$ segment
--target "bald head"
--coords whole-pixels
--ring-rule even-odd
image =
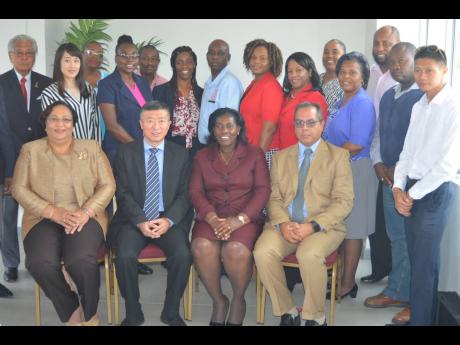
[[[213,79],[226,67],[231,57],[229,49],[229,45],[225,41],[220,39],[216,39],[210,43],[207,54],[207,58],[208,64],[210,68]]]
[[[374,36],[373,45],[373,56],[375,61],[381,69],[383,73],[388,70],[387,59],[389,52],[393,45],[394,45],[400,41],[400,37],[398,29],[392,26],[383,26],[375,32]]]

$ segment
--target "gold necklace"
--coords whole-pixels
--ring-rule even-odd
[[[228,164],[231,159],[233,155],[234,151],[231,152],[231,155],[229,159],[227,161],[225,158],[222,152],[222,151],[219,150],[219,153],[222,159],[225,164],[225,165],[229,165]]]

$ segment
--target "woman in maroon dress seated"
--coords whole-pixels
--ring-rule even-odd
[[[192,233],[192,250],[195,267],[213,301],[213,310],[210,325],[242,325],[246,309],[244,295],[251,278],[253,270],[253,257],[252,252],[254,244],[262,229],[264,218],[262,211],[268,200],[271,188],[269,174],[263,151],[258,147],[247,144],[244,121],[238,111],[228,108],[220,108],[211,114],[208,127],[209,131],[208,146],[198,152],[194,160],[189,189],[191,199],[196,211],[196,220]],[[231,303],[222,291],[220,282],[222,262],[232,286],[233,296]],[[226,324],[225,321],[228,310],[229,314]]]

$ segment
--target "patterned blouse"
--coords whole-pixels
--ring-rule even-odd
[[[337,78],[335,79],[330,80],[324,84],[323,81],[326,74],[322,73],[320,76],[320,80],[322,89],[326,99],[326,103],[328,104],[329,113],[337,111],[335,110],[337,109],[333,109],[339,99],[343,98],[344,93],[340,86],[339,82]]]
[[[174,114],[172,126],[172,136],[181,136],[185,137],[186,143],[186,148],[191,150],[192,146],[192,141],[194,137],[197,137],[197,127],[200,114],[200,109],[192,90],[190,89],[189,98],[179,95],[173,111]]]

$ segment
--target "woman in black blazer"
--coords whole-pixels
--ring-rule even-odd
[[[166,138],[188,149],[193,157],[197,150],[202,147],[197,136],[201,100],[203,92],[202,88],[198,86],[196,79],[197,56],[189,46],[182,46],[175,49],[172,53],[170,61],[173,72],[173,76],[169,82],[158,86],[153,89],[152,94],[153,99],[161,101],[169,105],[171,117],[171,126]]]

